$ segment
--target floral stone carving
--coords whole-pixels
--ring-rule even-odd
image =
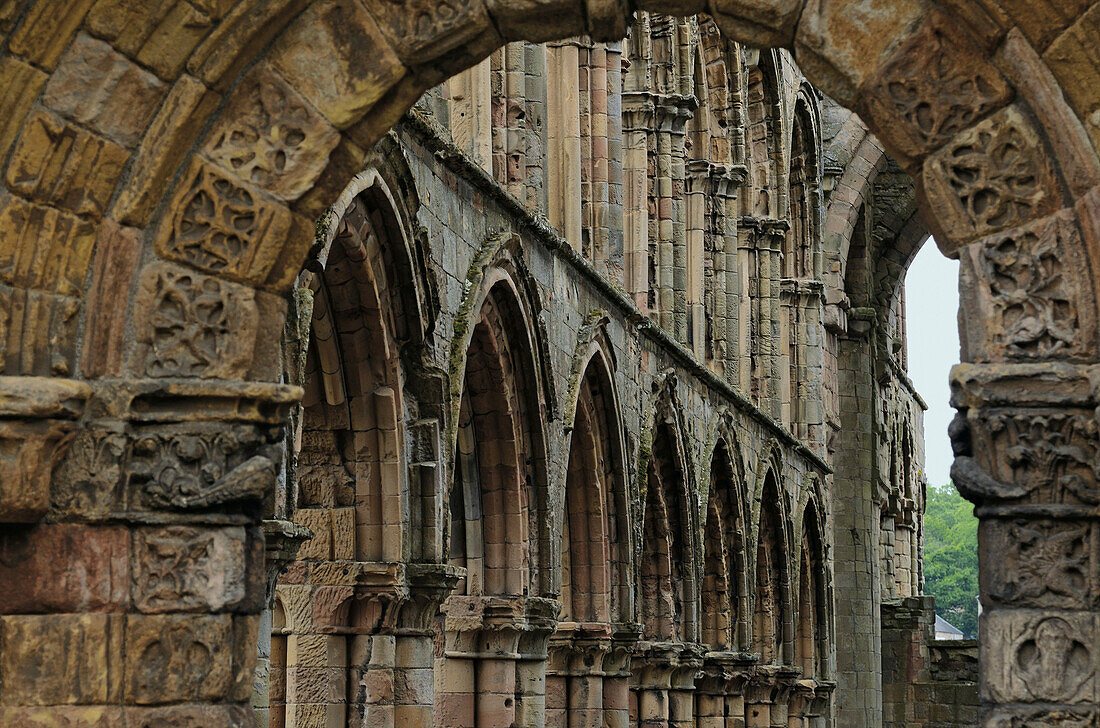
[[[929,207],[941,213],[938,224],[945,233],[944,240],[963,243],[1001,232],[1054,212],[1058,205],[1059,194],[1053,171],[1039,134],[1019,109],[1008,107],[960,134],[944,148],[926,159],[924,166],[924,191]]]
[[[204,149],[206,156],[243,182],[260,186],[283,200],[295,200],[307,191],[325,168],[330,154],[340,141],[339,133],[269,66],[261,65],[244,79],[226,112],[222,114]]]
[[[240,184],[203,161],[195,159],[173,203],[171,215],[162,222],[158,235],[157,252],[164,258],[186,263],[204,271],[243,282],[263,283],[277,261],[293,226],[292,216],[286,208],[263,195],[259,190]]]
[[[991,65],[958,24],[938,12],[933,12],[921,30],[903,45],[878,73],[865,92],[864,109],[880,128],[894,131],[888,141],[902,153],[910,157],[919,157],[934,151],[987,115],[1007,104],[1012,98],[1011,88],[997,69]]]
[[[162,377],[193,377],[241,379],[250,368],[258,326],[258,312],[254,292],[249,288],[158,262],[146,269],[134,308],[138,344],[132,366],[139,376]]]

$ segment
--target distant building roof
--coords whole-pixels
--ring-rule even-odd
[[[964,636],[960,630],[938,615],[936,615],[934,626],[934,630],[936,634],[937,639],[944,639],[943,635],[950,635],[960,639]],[[953,637],[945,637],[949,639]]]

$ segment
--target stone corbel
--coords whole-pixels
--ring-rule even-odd
[[[1063,515],[1092,513],[1100,502],[1100,432],[1096,412],[1098,400],[1096,383],[1100,378],[1100,367],[1059,362],[1042,364],[960,364],[952,370],[952,403],[959,411],[949,430],[955,457],[951,475],[959,491],[977,506],[1012,511],[1024,516],[1031,511],[1056,509]]]
[[[0,462],[0,523],[34,523],[41,519],[50,508],[51,475],[54,468],[67,452],[91,391],[87,384],[73,380],[29,377],[0,377],[0,440],[2,444]]]

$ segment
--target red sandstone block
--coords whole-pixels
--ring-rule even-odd
[[[36,527],[4,529],[0,534],[0,614],[58,612],[80,613],[125,610],[129,599],[130,566],[128,530],[122,527],[96,527],[77,524],[44,524]]]

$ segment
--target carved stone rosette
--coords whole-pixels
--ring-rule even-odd
[[[1097,422],[1097,405],[1100,400],[1100,367],[1051,364],[958,365],[952,372],[952,404],[960,411],[950,431],[956,459],[951,476],[962,494],[977,505],[981,585],[981,694],[985,726],[1060,725],[1093,725],[1094,716],[1087,708],[1100,702],[1100,621],[1096,611],[1100,601],[1100,587],[1097,583],[1100,488],[1100,429]]]

